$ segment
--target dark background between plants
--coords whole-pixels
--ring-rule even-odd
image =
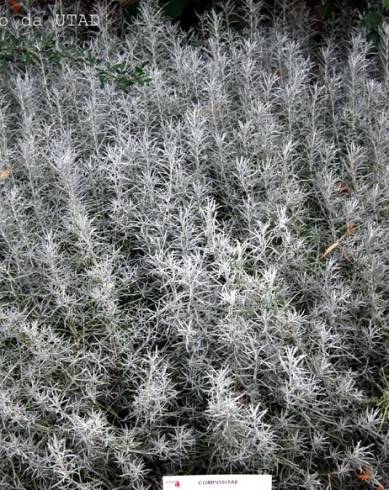
[[[373,42],[378,42],[378,29],[383,20],[389,13],[389,0],[306,0],[305,5],[317,19],[317,25],[318,31],[325,28],[327,22],[339,18],[347,12],[353,20],[362,22]],[[216,8],[225,2],[225,0],[159,0],[167,18],[176,20],[185,30],[195,26],[198,20],[198,15],[212,7]],[[140,0],[113,0],[110,5],[115,13],[127,20],[136,14]],[[71,8],[78,7],[80,12],[87,14],[92,12],[95,5],[99,1],[93,0],[68,1],[64,0],[63,5]],[[56,0],[32,0],[24,3],[32,7],[39,7],[44,8],[54,4]],[[19,8],[17,0],[4,0],[15,15],[23,15],[23,10]],[[280,3],[276,0],[264,0],[264,6],[269,10],[276,10]],[[293,0],[288,0],[289,7],[293,8]],[[240,2],[236,0],[235,4],[238,11]]]
[[[297,9],[307,9],[315,20],[313,42],[319,46],[323,36],[331,25],[337,24],[342,27],[341,32],[347,32],[350,27],[361,24],[366,29],[368,38],[372,43],[372,55],[379,44],[379,28],[389,13],[389,0],[307,0],[303,3],[292,0],[263,0],[263,12],[270,17],[281,12],[285,15],[295,15]],[[100,28],[90,25],[77,27],[78,46],[74,46],[73,51],[69,48],[58,49],[50,39],[45,40],[42,53],[47,63],[54,67],[60,63],[62,59],[71,59],[76,63],[86,63],[92,66],[98,66],[98,77],[101,84],[113,82],[126,92],[134,83],[148,83],[149,79],[141,66],[130,67],[123,63],[106,66],[100,64],[99,60],[91,59],[83,46],[83,42],[92,36]],[[62,12],[84,14],[87,19],[101,2],[97,0],[26,0],[2,0],[8,7],[11,16],[20,17],[32,12],[39,12],[43,18],[50,15],[50,11],[56,2]],[[180,25],[185,31],[196,27],[200,15],[213,7],[217,12],[226,4],[228,0],[157,0],[162,8],[167,20],[171,20]],[[12,39],[0,37],[0,71],[7,71],[11,66],[21,70],[37,63],[37,54],[29,35]],[[120,37],[126,23],[135,18],[139,10],[140,0],[107,0],[109,13],[117,20],[117,33]],[[233,9],[232,24],[239,28],[241,20],[240,14],[243,7],[241,0],[234,0],[231,5]]]

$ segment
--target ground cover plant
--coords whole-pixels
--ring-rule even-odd
[[[389,480],[388,230],[389,26],[382,23],[378,49],[368,43],[363,28],[334,23],[318,41],[313,20],[301,4],[265,17],[260,4],[247,0],[238,14],[227,6],[205,15],[195,30],[183,33],[178,26],[163,19],[156,1],[143,1],[138,16],[119,33],[107,7],[99,6],[100,28],[92,38],[80,40],[74,32],[49,20],[32,30],[13,17],[0,31],[0,350],[0,488],[5,490],[92,489],[160,489],[163,474],[271,473],[275,489],[388,489]]]

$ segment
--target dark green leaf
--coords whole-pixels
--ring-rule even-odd
[[[382,21],[382,14],[378,12],[370,11],[363,18],[362,23],[367,30],[370,31],[378,27]]]
[[[324,20],[328,20],[330,19],[333,12],[333,8],[332,1],[330,0],[326,0],[322,8],[322,16]]]
[[[166,16],[170,18],[175,19],[181,15],[184,9],[188,4],[190,0],[169,0],[164,6],[164,12]]]

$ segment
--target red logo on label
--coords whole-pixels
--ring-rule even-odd
[[[177,480],[175,483],[175,487],[178,487],[176,488],[180,487],[180,482]]]

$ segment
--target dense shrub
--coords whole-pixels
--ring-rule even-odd
[[[248,0],[239,30],[226,9],[223,15],[207,14],[196,33],[184,34],[174,25],[164,22],[152,2],[144,2],[139,16],[120,38],[101,8],[101,31],[83,48],[96,63],[77,63],[65,56],[52,66],[42,56],[43,34],[52,36],[59,51],[75,42],[66,31],[46,22],[43,29],[23,29],[17,19],[0,31],[0,36],[33,36],[38,62],[13,63],[1,73],[0,144],[0,298],[1,304],[0,489],[158,489],[162,475],[204,473],[272,473],[275,489],[356,489],[383,485],[389,473],[388,272],[388,147],[389,27],[382,27],[380,53],[372,54],[362,30],[345,34],[332,29],[321,46],[314,43],[311,19],[299,8],[294,15],[263,19],[255,2]],[[149,83],[132,83],[125,91],[109,78],[100,84],[99,74],[105,66],[144,66]]]

